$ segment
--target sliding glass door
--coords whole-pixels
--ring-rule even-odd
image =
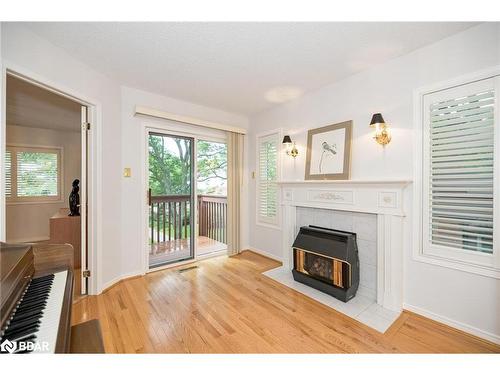
[[[227,144],[222,141],[217,141],[206,139],[198,139],[196,155],[197,163],[197,189],[198,219],[197,256],[203,256],[217,253],[227,251],[227,180],[228,176],[227,169]]]
[[[195,200],[194,187],[194,142],[193,138],[154,132],[148,132],[148,166],[149,176],[148,180],[149,186],[148,194],[149,212],[149,267],[153,268],[171,263],[194,258],[194,238],[195,234],[194,205]]]

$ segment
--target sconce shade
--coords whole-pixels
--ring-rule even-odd
[[[381,114],[382,113],[376,113],[374,114],[373,115],[370,123],[370,127],[376,126],[374,125],[376,124],[385,124],[385,122]]]
[[[289,135],[285,135],[282,142],[284,144],[290,144],[292,143],[291,139]]]

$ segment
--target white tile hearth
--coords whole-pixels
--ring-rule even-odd
[[[386,331],[398,317],[400,313],[388,310],[377,304],[371,296],[366,296],[358,291],[357,295],[347,303],[340,301],[329,295],[294,280],[291,271],[281,267],[279,267],[262,273],[266,276],[315,300],[366,325],[382,333]]]

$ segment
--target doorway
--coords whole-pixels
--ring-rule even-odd
[[[2,229],[4,240],[13,243],[70,243],[74,250],[75,300],[89,292],[88,264],[90,259],[88,249],[88,192],[90,149],[89,131],[87,126],[90,108],[87,104],[15,72],[8,70],[3,72],[6,84],[5,97],[6,106],[5,127],[5,136],[2,140],[2,192],[4,203],[2,208],[5,225]],[[69,197],[76,187],[79,191],[80,206],[75,208],[71,216]]]

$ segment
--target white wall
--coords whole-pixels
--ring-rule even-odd
[[[297,142],[300,153],[296,160],[284,156],[283,180],[304,179],[305,155],[306,130],[353,119],[352,179],[412,179],[413,172],[412,163],[413,91],[418,88],[500,64],[500,24],[483,24],[333,84],[251,118],[250,125],[249,170],[255,170],[255,134],[267,130],[281,127]],[[405,272],[404,301],[406,306],[456,325],[492,339],[500,339],[500,281],[476,275],[413,261],[411,253],[411,187],[406,202],[407,218],[405,224]],[[255,180],[249,182],[250,236],[249,246],[266,251],[281,258],[281,231],[261,226],[255,224]],[[371,115],[380,111],[392,129],[393,141],[384,149],[372,139],[372,131],[369,127]]]
[[[123,178],[122,191],[122,216],[121,220],[122,236],[122,254],[121,261],[122,275],[133,275],[142,273],[144,255],[142,251],[144,247],[141,241],[141,232],[143,228],[141,213],[141,207],[142,199],[146,193],[145,188],[142,184],[141,174],[145,167],[141,162],[144,158],[142,152],[145,140],[143,130],[143,123],[154,124],[159,124],[163,121],[134,115],[135,105],[144,106],[168,112],[200,119],[244,128],[248,128],[248,121],[245,117],[215,109],[126,87],[122,87],[121,93],[122,103],[122,168],[130,167],[133,175],[129,178]],[[171,127],[179,126],[179,131],[186,126],[169,122]],[[196,127],[190,127],[194,132],[203,130]]]
[[[7,204],[6,211],[6,237],[8,242],[28,242],[49,239],[49,220],[60,208],[69,207],[68,198],[72,188],[72,181],[76,178],[80,179],[81,163],[81,144],[80,125],[75,123],[76,132],[54,130],[8,125],[6,136],[7,145],[51,146],[62,147],[62,198],[60,202],[46,203],[17,203]]]
[[[97,227],[99,243],[98,256],[101,260],[98,265],[97,285],[103,284],[120,276],[121,242],[121,230],[120,226],[121,208],[121,161],[120,86],[105,76],[93,70],[70,56],[60,49],[31,32],[20,24],[10,23],[2,23],[2,60],[3,66],[15,70],[19,70],[31,77],[42,81],[51,83],[62,91],[73,94],[98,105],[98,111],[101,121],[102,161],[99,179],[102,185],[102,193],[97,198],[97,202],[101,215],[101,220]],[[91,167],[97,170],[97,164]]]

